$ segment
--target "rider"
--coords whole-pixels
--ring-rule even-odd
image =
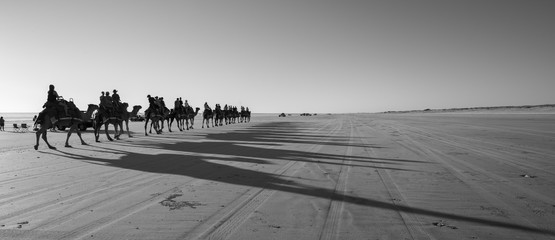
[[[101,104],[107,112],[109,116],[112,114],[113,107],[112,98],[110,95],[109,91],[107,91],[106,90],[105,95],[102,99],[102,103]]]
[[[119,108],[121,104],[121,102],[119,94],[116,93],[119,92],[115,89],[113,90],[112,99],[115,108],[119,109]]]
[[[176,98],[175,103],[174,101],[174,106],[175,112],[180,114],[181,112],[182,114],[183,107],[182,100],[181,102],[180,98]]]
[[[150,109],[155,112],[158,113],[158,109],[159,109],[157,104],[156,103],[156,99],[152,97],[150,96],[152,95],[147,95],[147,96],[149,103],[149,109]]]
[[[99,97],[100,101],[100,105],[102,105],[104,101],[105,93],[103,90],[101,93],[101,96]]]
[[[210,107],[206,101],[204,105],[205,111],[212,111]]]
[[[181,107],[179,98],[176,98],[175,102],[174,100],[174,109],[176,109],[176,110],[180,108]]]
[[[61,101],[57,101],[61,98],[60,97],[55,90],[55,86],[51,84],[50,86],[49,84],[49,89],[47,98],[47,102],[42,106],[45,108],[50,108],[48,107],[57,108],[57,106],[62,106],[64,109],[66,116],[68,115],[67,106],[66,104]]]
[[[165,106],[164,98],[162,97],[159,98],[161,108],[163,112],[166,108],[166,104]]]

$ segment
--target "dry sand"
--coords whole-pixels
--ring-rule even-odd
[[[555,239],[555,114],[503,114],[372,114],[297,116],[282,118],[276,116],[254,117],[251,122],[202,130],[199,117],[194,130],[144,137],[141,123],[131,123],[134,137],[110,142],[103,135],[100,143],[95,143],[89,130],[83,137],[90,145],[82,146],[75,134],[70,141],[74,148],[64,148],[65,133],[48,133],[50,142],[59,149],[50,151],[42,141],[38,151],[33,149],[35,135],[31,133],[0,132],[0,239]]]

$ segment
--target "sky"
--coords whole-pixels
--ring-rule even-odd
[[[142,0],[48,1],[0,0],[0,112],[39,112],[46,99],[49,84],[54,84],[59,95],[71,99],[84,111],[89,103],[98,104],[101,92],[117,89],[123,102],[148,107],[147,95],[164,97],[167,105],[172,107],[174,99],[181,97],[195,107],[202,107],[205,102],[212,106],[217,103],[249,107],[253,113],[347,113],[490,106],[555,104],[555,1],[549,0],[416,0],[343,0],[339,1],[317,0],[214,0],[146,1]]]

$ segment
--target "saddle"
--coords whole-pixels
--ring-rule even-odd
[[[44,108],[39,114],[36,121],[37,124],[42,124],[46,115],[50,116],[53,119],[50,121],[54,122],[58,121],[63,118],[80,118],[80,111],[77,107],[72,101],[69,101],[62,99],[55,102],[46,102],[43,106]],[[66,112],[66,107],[67,109],[67,115]]]

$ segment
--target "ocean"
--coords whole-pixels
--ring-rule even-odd
[[[5,126],[10,126],[14,123],[17,123],[18,125],[22,123],[33,124],[33,117],[39,113],[8,113],[0,112],[0,117],[3,117],[5,121]]]

